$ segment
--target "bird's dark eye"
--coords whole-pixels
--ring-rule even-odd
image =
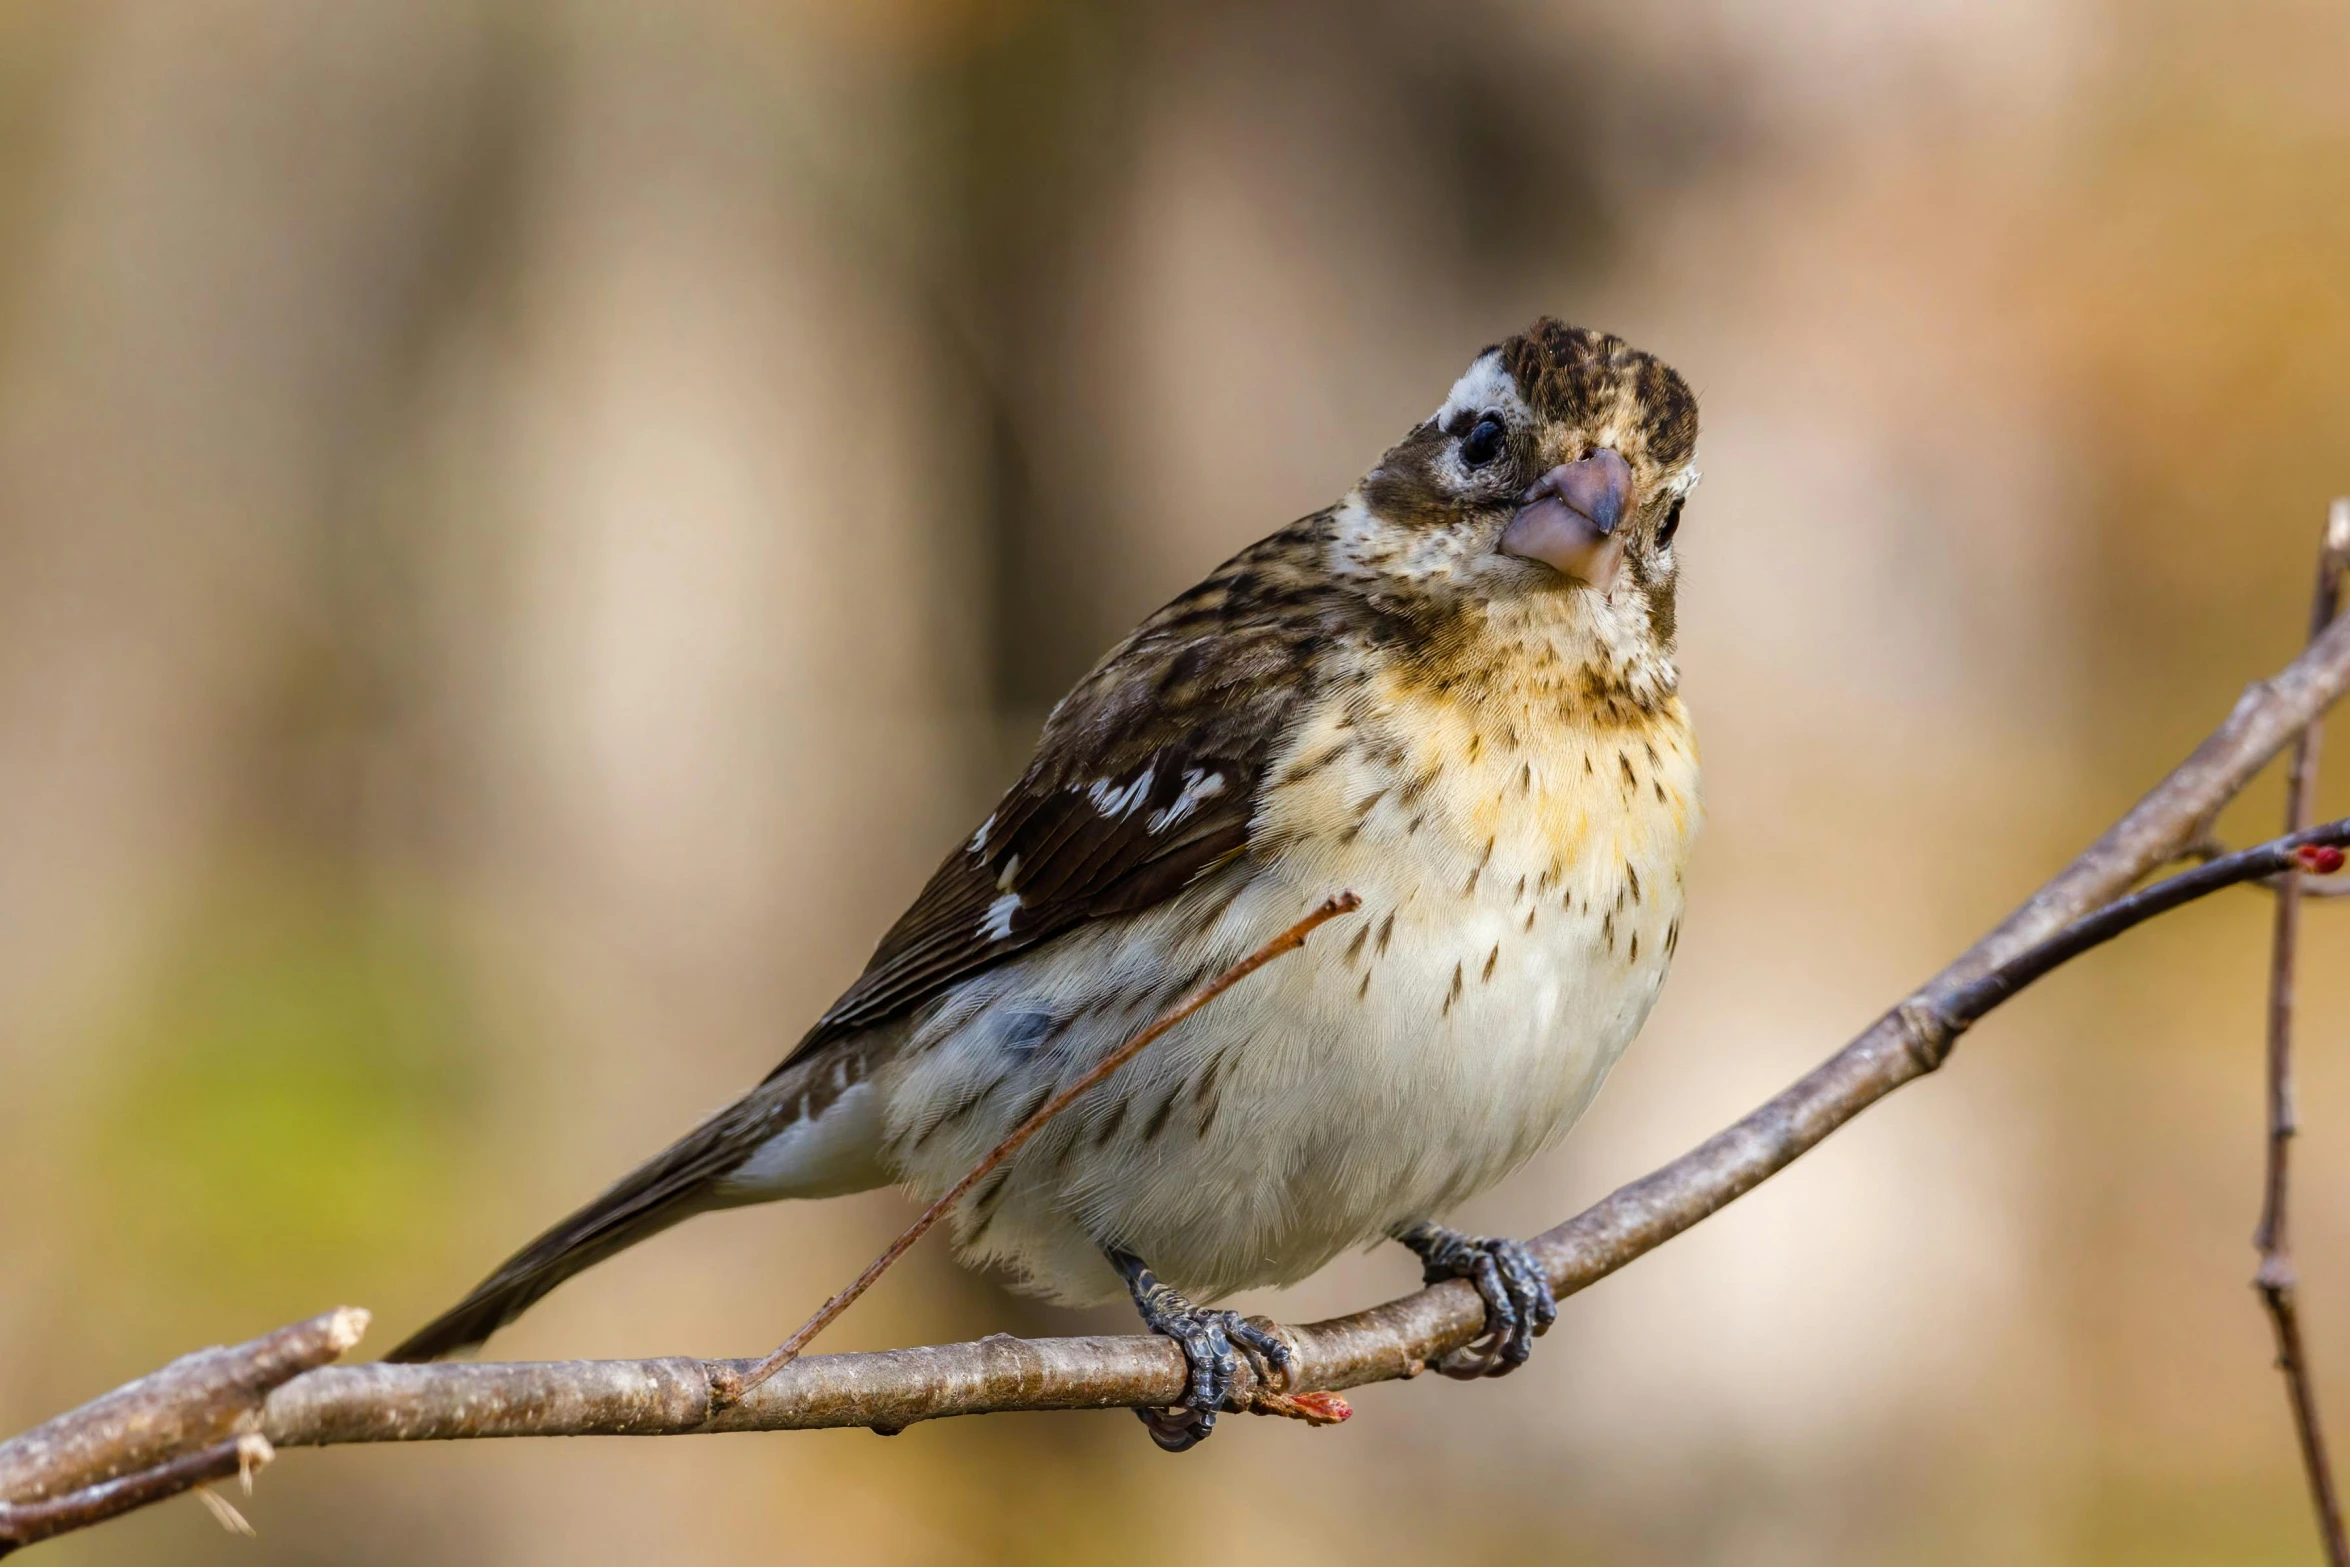
[[[1489,413],[1481,416],[1463,439],[1461,453],[1464,463],[1471,468],[1481,467],[1491,462],[1500,453],[1506,433],[1504,424],[1496,415]]]
[[[1675,498],[1657,533],[1656,540],[1658,548],[1668,547],[1671,543],[1680,523],[1685,498]]]

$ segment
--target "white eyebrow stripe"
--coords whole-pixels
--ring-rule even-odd
[[[1528,413],[1512,379],[1502,366],[1499,351],[1493,350],[1479,357],[1459,379],[1431,420],[1440,428],[1447,428],[1455,418],[1467,412],[1491,409],[1503,412],[1506,418],[1522,424]]]

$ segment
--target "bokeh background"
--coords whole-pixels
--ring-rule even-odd
[[[1019,764],[1049,701],[1125,626],[1238,545],[1335,496],[1490,342],[1545,310],[1616,329],[1680,366],[1702,395],[1706,482],[1688,516],[1684,673],[1706,747],[1710,818],[1678,971],[1650,1028],[1574,1140],[1464,1215],[1482,1228],[1534,1230],[1691,1145],[1819,1058],[2008,908],[2296,648],[2325,501],[2350,479],[2350,11],[2327,0],[1363,4],[1073,0],[10,0],[0,25],[0,1423],[15,1429],[179,1353],[346,1302],[372,1307],[388,1344],[532,1231],[765,1071]],[[1194,1456],[1162,1457],[1122,1413],[994,1418],[908,1431],[289,1454],[230,1540],[188,1499],[45,1549],[63,1563],[977,1562],[2298,1563],[2317,1559],[2280,1392],[2252,1295],[2265,902],[2218,898],[2062,974],[1779,1181],[1569,1306],[1533,1370],[1502,1384],[1375,1387],[1336,1432],[1244,1420]],[[497,1345],[515,1356],[760,1352],[873,1253],[906,1213],[886,1194],[701,1219],[567,1287]],[[2338,1443],[2350,1421],[2350,915],[2312,911],[2299,1218],[2309,1329]],[[828,1337],[832,1348],[1127,1326],[1014,1298],[927,1247]],[[1413,1279],[1400,1252],[1349,1260],[1265,1307],[1302,1320],[1388,1297]],[[2228,822],[2240,842],[2275,820],[2273,777]]]

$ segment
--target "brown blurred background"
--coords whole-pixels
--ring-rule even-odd
[[[1698,1140],[1823,1055],[2058,865],[2297,645],[2325,500],[2350,482],[2350,12],[2328,0],[1673,3],[1182,4],[1167,0],[582,0],[18,0],[0,7],[0,1311],[0,1429],[14,1429],[183,1351],[350,1301],[396,1339],[519,1240],[763,1072],[1017,766],[1046,705],[1121,629],[1239,544],[1336,495],[1488,343],[1545,309],[1625,333],[1700,388],[1706,480],[1686,529],[1685,683],[1706,743],[1710,813],[1679,970],[1647,1034],[1574,1140],[1463,1217],[1534,1230]],[[1377,1387],[1336,1432],[1243,1421],[1193,1457],[1160,1456],[1123,1413],[995,1418],[909,1431],[290,1454],[251,1505],[259,1540],[229,1540],[187,1500],[45,1549],[55,1563],[855,1562],[2298,1563],[2317,1559],[2251,1274],[2265,904],[2247,893],[2198,907],[2057,978],[1782,1180],[1569,1306],[1533,1370],[1504,1384]],[[760,1352],[875,1251],[906,1211],[879,1195],[702,1219],[567,1287],[496,1346],[512,1356]],[[2309,1328],[2338,1442],[2350,1427],[2350,913],[2312,913],[2300,1189]],[[834,1348],[1128,1326],[1017,1300],[928,1247],[827,1338]],[[1304,1319],[1395,1294],[1414,1275],[1392,1247],[1259,1304]],[[2273,823],[2273,779],[2228,822],[2239,841]],[[2326,802],[2350,810],[2350,742]]]

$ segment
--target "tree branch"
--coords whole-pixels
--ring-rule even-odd
[[[268,1391],[253,1423],[275,1447],[536,1435],[648,1435],[857,1426],[891,1433],[920,1420],[996,1411],[1172,1405],[1187,1381],[1181,1351],[1163,1339],[1139,1336],[1020,1340],[998,1335],[972,1343],[798,1359],[735,1403],[726,1397],[756,1362],[694,1360],[322,1367]],[[1753,1189],[1870,1105],[1940,1065],[1963,1028],[2048,966],[2044,943],[2084,950],[2120,925],[2088,919],[2199,839],[2203,825],[2350,685],[2350,618],[2330,625],[2288,669],[2248,689],[2226,721],[2116,824],[1982,940],[1820,1066],[1742,1120],[1661,1169],[1628,1185],[1531,1243],[1561,1295],[1580,1291]],[[1333,1390],[1415,1374],[1483,1332],[1483,1310],[1473,1286],[1453,1280],[1344,1318],[1285,1330],[1298,1353],[1292,1390]],[[80,1466],[52,1460],[43,1471],[52,1490],[134,1467],[97,1435],[77,1439]],[[2141,894],[2136,918],[2231,880],[2215,862]],[[178,1417],[207,1436],[182,1448],[139,1447],[140,1461],[154,1465],[217,1441],[222,1419],[208,1408]],[[37,1497],[10,1480],[30,1435],[0,1446],[0,1494],[13,1504]],[[2249,876],[2284,869],[2287,847],[2269,844],[2230,858]],[[41,1429],[77,1433],[110,1402],[104,1399]],[[1243,1366],[1239,1398],[1253,1407],[1259,1391]]]
[[[328,1364],[359,1341],[370,1320],[366,1311],[343,1307],[235,1347],[203,1349],[0,1445],[0,1556],[19,1546],[111,1517],[267,1461],[270,1445],[257,1434],[266,1395],[300,1374]]]
[[[2289,1241],[2290,1145],[2298,1130],[2292,1068],[2292,1044],[2299,923],[2305,888],[2300,870],[2289,868],[2277,877],[2267,1015],[2266,1067],[2267,1131],[2263,1206],[2254,1242],[2260,1257],[2253,1284],[2269,1316],[2320,1536],[2331,1567],[2350,1567],[2350,1546],[2326,1448],[2297,1313],[2297,1273]],[[2311,620],[2311,637],[2320,637],[2339,615],[2343,577],[2350,572],[2350,499],[2334,501],[2319,556]],[[2315,717],[2303,730],[2293,751],[2287,783],[2286,829],[2289,834],[2305,827],[2313,816],[2323,723]]]

